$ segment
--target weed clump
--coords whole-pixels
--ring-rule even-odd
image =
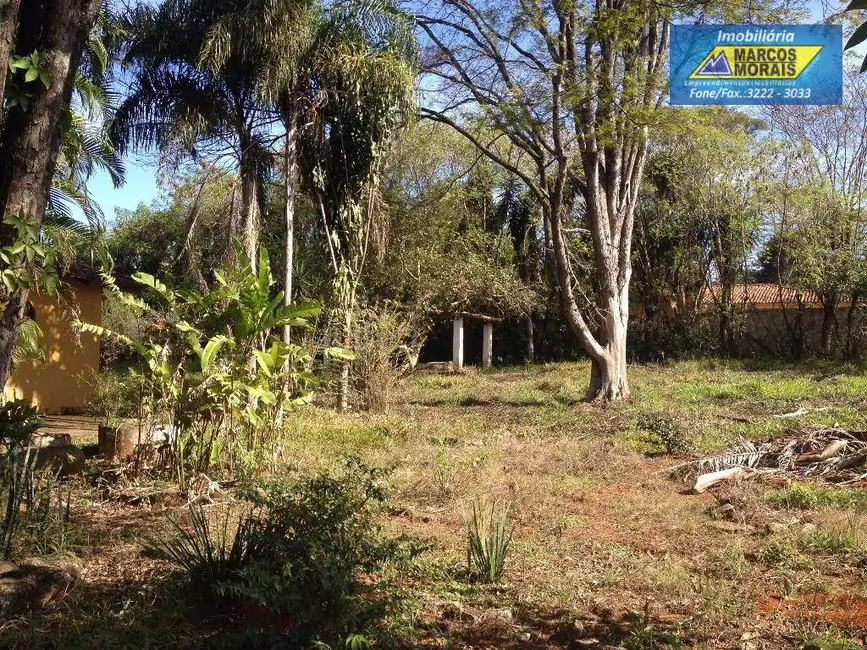
[[[668,454],[687,452],[690,448],[687,437],[674,420],[669,417],[654,413],[645,413],[640,416],[637,423],[638,427],[650,433]]]
[[[809,510],[821,507],[844,509],[862,507],[867,503],[867,493],[860,489],[840,488],[831,487],[827,488],[816,487],[806,483],[789,482],[782,489],[769,492],[766,498],[769,504],[778,508]]]

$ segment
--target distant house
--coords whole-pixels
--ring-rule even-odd
[[[793,288],[784,287],[771,283],[756,283],[746,285],[740,284],[732,287],[732,304],[736,306],[744,306],[758,310],[807,309],[824,309],[820,298],[813,290],[799,291]],[[714,305],[714,298],[721,296],[721,286],[713,283],[705,295],[704,303],[708,305]]]
[[[800,290],[771,283],[736,284],[732,289],[732,307],[744,317],[743,330],[748,348],[768,351],[797,350],[802,352],[817,351],[824,347],[823,341],[844,343],[851,354],[856,354],[865,335],[863,314],[864,302],[859,300],[853,308],[851,296],[839,296],[836,308],[826,310],[821,298],[816,292],[809,290]],[[714,311],[722,288],[714,283],[702,297],[702,306],[709,311]]]
[[[100,347],[97,337],[80,333],[72,324],[76,316],[83,322],[101,324],[103,282],[98,272],[86,264],[73,264],[64,278],[70,294],[71,305],[65,308],[52,298],[34,291],[30,293],[31,315],[43,332],[42,345],[45,361],[26,360],[15,368],[5,388],[5,396],[27,399],[45,413],[60,413],[81,410],[89,403],[89,388],[86,380],[99,372]]]

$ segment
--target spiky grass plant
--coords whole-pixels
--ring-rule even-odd
[[[469,575],[481,581],[492,583],[498,582],[504,574],[506,560],[512,537],[512,530],[510,526],[510,508],[508,504],[504,505],[500,511],[499,517],[495,518],[495,503],[491,503],[489,509],[481,500],[473,503],[471,513],[466,519],[468,549],[467,550],[467,562]]]
[[[254,530],[259,521],[253,512],[248,511],[234,517],[228,507],[223,514],[210,519],[205,509],[199,506],[189,506],[190,528],[185,527],[175,519],[171,521],[174,531],[153,545],[155,551],[180,567],[187,575],[191,586],[200,597],[212,601],[219,600],[222,595],[222,588],[237,575],[255,552],[257,537]]]

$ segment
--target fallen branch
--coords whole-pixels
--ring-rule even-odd
[[[834,440],[826,445],[820,452],[813,452],[801,454],[796,458],[796,463],[801,464],[822,462],[838,455],[847,447],[849,441],[843,440]]]
[[[701,494],[717,484],[745,477],[751,475],[754,471],[739,466],[702,475],[697,478],[692,490],[696,494]]]
[[[805,408],[801,408],[792,412],[781,414],[776,414],[772,416],[779,419],[786,418],[798,417],[809,414],[809,410]]]

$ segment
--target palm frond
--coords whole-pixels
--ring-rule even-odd
[[[21,324],[17,341],[12,356],[13,365],[17,366],[27,360],[45,361],[45,353],[41,346],[43,333],[34,319],[27,318]]]

